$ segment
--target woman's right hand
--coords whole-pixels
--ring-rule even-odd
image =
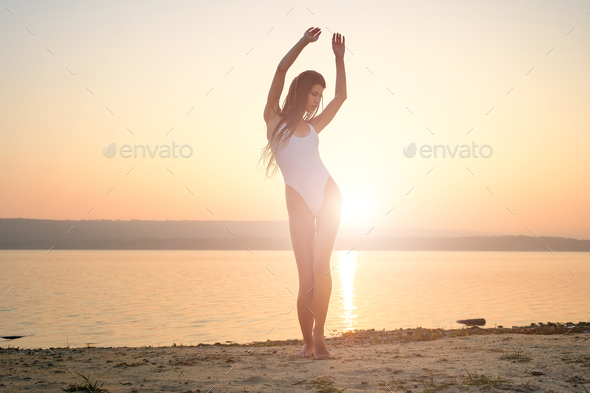
[[[321,33],[321,29],[319,28],[309,28],[304,34],[302,38],[306,43],[313,42],[317,41]]]

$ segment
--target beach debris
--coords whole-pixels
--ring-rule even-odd
[[[22,336],[0,336],[0,338],[6,339],[7,340],[11,340],[18,339],[24,337],[31,336],[29,335],[26,335]]]
[[[308,389],[315,387],[317,392],[322,393],[341,393],[348,388],[339,389],[332,385],[334,385],[335,378],[331,376],[327,375],[325,376],[321,376],[311,381],[307,381],[305,380],[292,383],[292,385],[296,385],[304,383],[310,385]]]
[[[93,385],[90,381],[90,376],[86,377],[81,374],[75,373],[85,379],[86,382],[82,383],[78,385],[70,384],[67,389],[63,388],[61,389],[66,392],[85,391],[100,392],[109,393],[109,390],[102,388],[104,382],[98,387],[98,378]]]
[[[467,385],[490,385],[495,387],[503,384],[507,380],[501,380],[500,377],[501,373],[498,373],[498,375],[494,380],[492,376],[488,376],[483,374],[479,375],[476,373],[472,374],[466,369],[467,375],[468,376],[464,376],[462,384]]]
[[[504,355],[499,358],[501,359],[505,359],[514,360],[520,362],[526,362],[531,360],[531,358],[527,356],[522,355],[520,349],[513,349],[515,353],[510,355]]]
[[[483,318],[479,318],[477,319],[473,319],[457,320],[456,323],[468,325],[466,326],[483,326],[486,324],[486,320]]]

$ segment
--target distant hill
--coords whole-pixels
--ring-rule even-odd
[[[251,250],[292,250],[288,221],[155,221],[133,220],[128,221],[112,220],[46,220],[17,218],[11,219],[0,219],[0,249],[35,249],[48,250],[53,247],[57,249],[170,250],[199,250],[208,249],[243,250],[247,248]],[[385,230],[385,233],[396,233],[396,236],[382,236],[383,231],[367,235],[353,236],[352,232],[343,230],[338,235],[334,250],[387,250],[410,251],[542,251],[546,252],[583,251],[590,251],[590,240],[584,240],[560,237],[528,236],[457,236],[453,237],[435,236],[399,236],[405,231],[399,230]]]

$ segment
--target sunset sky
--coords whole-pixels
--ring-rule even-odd
[[[263,168],[256,165],[267,139],[263,111],[276,66],[310,26],[323,29],[318,41],[308,45],[288,71],[280,106],[294,77],[311,68],[325,76],[324,107],[333,99],[336,69],[331,43],[332,31],[346,36],[347,99],[332,122],[320,134],[320,156],[342,192],[344,202],[343,225],[365,233],[370,229],[413,227],[442,230],[467,230],[499,234],[530,235],[561,236],[590,239],[590,3],[583,1],[349,1],[245,1],[23,2],[8,0],[0,11],[0,105],[2,109],[0,156],[0,218],[160,220],[288,220],[281,172],[265,182]],[[103,149],[112,144],[172,145],[191,145],[192,156],[175,158],[104,156]],[[404,157],[403,149],[412,144],[433,146],[490,145],[494,153],[488,158],[439,157]]]

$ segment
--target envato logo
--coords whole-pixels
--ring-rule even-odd
[[[145,159],[146,155],[146,148],[150,157],[154,158],[158,152],[159,147],[160,148],[159,155],[162,158],[176,158],[180,157],[184,158],[188,158],[192,156],[193,152],[192,146],[185,144],[179,146],[175,144],[175,141],[172,141],[172,147],[166,144],[160,145],[156,145],[152,152],[152,150],[149,145],[138,144],[133,146],[133,148],[128,144],[120,145],[119,154],[124,158],[130,158],[132,152],[134,158],[137,158],[137,153],[138,149],[142,149],[141,153]],[[117,153],[116,143],[112,142],[107,147],[103,148],[103,154],[108,158],[113,158]],[[176,154],[176,148],[179,147],[178,152],[180,156]]]
[[[493,152],[493,148],[487,144],[481,145],[477,151],[476,148],[480,145],[476,145],[473,140],[471,146],[465,144],[461,146],[456,145],[453,151],[447,144],[445,149],[445,145],[422,145],[419,150],[420,154],[423,158],[432,158],[432,153],[434,154],[433,158],[437,158],[437,149],[442,148],[442,157],[446,159],[446,151],[448,151],[450,158],[454,158],[460,146],[459,155],[460,158],[488,158],[492,156]],[[416,144],[417,143],[412,143],[402,149],[405,157],[412,158],[416,155],[418,150]],[[479,157],[477,154],[479,151]]]

